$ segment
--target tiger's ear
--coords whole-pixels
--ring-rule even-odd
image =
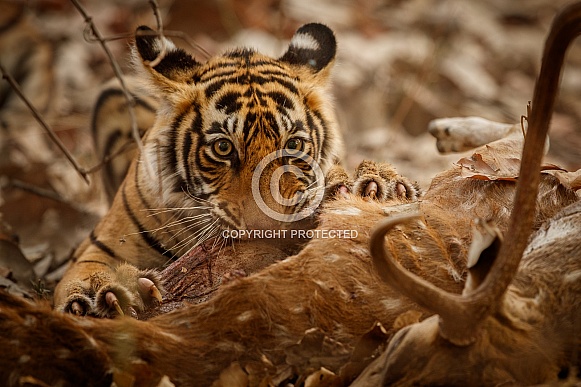
[[[304,25],[297,30],[291,40],[287,52],[279,59],[282,61],[307,68],[313,73],[326,73],[329,71],[323,71],[330,68],[333,63],[336,53],[337,43],[333,31],[328,27],[322,24],[316,23],[311,23]]]
[[[163,90],[171,91],[181,83],[187,82],[191,81],[193,75],[199,64],[193,57],[182,49],[178,48],[169,40],[164,37],[157,36],[155,31],[148,27],[144,26],[137,27],[135,35],[135,43],[137,62],[141,62],[141,68],[149,74],[155,86],[159,87]]]

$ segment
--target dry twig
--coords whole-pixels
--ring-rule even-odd
[[[116,78],[119,80],[121,88],[128,104],[128,110],[130,115],[132,130],[132,134],[140,152],[143,150],[143,146],[140,135],[134,108],[136,105],[135,99],[128,90],[125,82],[124,77],[119,65],[113,56],[103,36],[93,22],[92,18],[83,7],[78,0],[71,0],[71,1],[75,7],[83,17],[87,26],[86,32],[90,32],[94,38],[98,41],[106,54],[110,62]],[[87,37],[91,35],[85,34],[87,41],[95,40]]]
[[[50,126],[31,102],[25,95],[16,81],[5,69],[0,63],[0,71],[2,75],[2,78],[6,80],[14,91],[30,110],[36,120],[43,128],[52,140],[59,148],[82,178],[88,183],[87,173],[77,162]]]

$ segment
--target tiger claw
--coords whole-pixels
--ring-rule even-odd
[[[336,192],[337,190],[337,195],[339,195],[343,197],[344,198],[349,198],[349,194],[350,192],[349,188],[345,185],[342,184],[338,186]]]
[[[113,292],[107,292],[105,297],[107,303],[110,307],[114,307],[117,312],[120,316],[124,316],[125,314],[122,309],[116,296]]]
[[[162,301],[162,295],[158,288],[154,283],[154,282],[147,278],[143,277],[138,279],[138,282],[140,293],[148,295],[150,299],[154,299],[161,303]]]
[[[86,314],[85,309],[79,302],[75,301],[71,303],[70,308],[70,312],[74,315],[78,316],[82,316]]]
[[[399,182],[396,184],[396,190],[398,197],[403,198],[401,197],[405,198],[407,194],[407,189],[403,183]]]
[[[370,199],[370,200],[374,200],[375,199],[377,195],[378,187],[377,183],[374,181],[370,181],[366,186],[364,192],[364,197],[366,197]]]

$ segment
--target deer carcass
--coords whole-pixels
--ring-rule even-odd
[[[533,218],[543,140],[547,132],[565,53],[570,42],[581,33],[581,2],[565,8],[555,20],[545,46],[541,70],[536,86],[514,208],[509,228],[500,245],[486,250],[472,267],[462,295],[450,294],[405,271],[392,260],[392,253],[384,247],[384,234],[399,221],[409,221],[410,217],[388,220],[378,227],[371,239],[371,251],[382,277],[395,288],[436,315],[400,330],[392,340],[386,352],[359,380],[366,385],[372,381],[378,385],[530,385],[550,382],[576,375],[580,368],[581,332],[581,203],[577,202],[563,209],[529,239]]]
[[[409,187],[386,165],[365,162],[352,183],[339,174],[330,182],[338,187],[337,198],[328,202],[323,210],[316,231],[321,235],[312,239],[301,252],[248,277],[236,279],[221,287],[209,301],[184,308],[144,321],[123,317],[111,320],[76,317],[52,311],[46,306],[32,304],[0,292],[0,344],[5,350],[0,359],[0,383],[11,386],[27,383],[41,385],[110,385],[114,378],[117,385],[156,385],[164,375],[177,385],[205,386],[220,379],[226,369],[236,368],[246,376],[248,383],[269,383],[282,366],[292,366],[295,373],[301,375],[303,364],[289,363],[289,351],[311,328],[318,328],[335,345],[344,349],[339,356],[348,356],[358,339],[379,321],[391,333],[398,317],[410,311],[431,315],[429,302],[413,303],[382,280],[376,271],[369,251],[370,229],[379,222],[395,214],[419,214],[419,220],[399,225],[391,230],[385,243],[381,232],[380,252],[386,247],[402,266],[440,288],[459,295],[466,275],[466,259],[474,218],[494,221],[500,229],[506,230],[515,190],[515,181],[484,181],[463,178],[457,166],[436,178],[424,199],[417,201],[408,199]],[[541,156],[545,134],[537,133],[539,112],[546,111],[537,103],[533,108],[524,163],[527,167],[517,181],[520,189],[516,204],[525,217],[515,250],[518,257],[526,245],[526,234],[534,219],[538,225],[577,199],[575,193],[560,186],[555,178],[549,175],[539,176],[539,166],[530,159]],[[338,361],[321,356],[315,366],[337,373],[337,384],[348,384],[352,379],[343,379]],[[535,195],[522,202],[523,192],[535,190],[541,180],[538,206],[542,211],[534,211]],[[341,239],[330,235],[343,230],[349,231]],[[453,330],[447,337],[454,340],[461,333]],[[514,223],[508,235],[515,232]]]

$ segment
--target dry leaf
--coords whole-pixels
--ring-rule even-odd
[[[573,172],[570,172],[560,169],[555,171],[551,171],[551,174],[558,178],[561,184],[568,188],[572,189],[572,190],[576,191],[581,189],[581,169]]]
[[[520,159],[510,158],[501,161],[504,163],[494,163],[485,161],[482,155],[483,154],[475,153],[469,158],[462,158],[455,164],[461,167],[461,177],[483,180],[502,180],[515,181],[518,176],[518,172],[520,165]]]
[[[516,181],[520,173],[520,159],[513,157],[508,157],[502,154],[502,151],[496,149],[492,146],[487,145],[482,153],[475,153],[470,157],[466,157],[461,159],[455,164],[461,168],[461,176],[465,178],[469,178],[481,180],[493,180]],[[542,165],[540,170],[544,172],[549,171],[566,171],[562,168],[553,164],[548,163]]]
[[[352,381],[378,356],[385,350],[388,340],[390,336],[380,322],[377,322],[370,330],[363,334],[356,344],[349,360],[341,369],[339,374],[344,382],[348,383]]]

